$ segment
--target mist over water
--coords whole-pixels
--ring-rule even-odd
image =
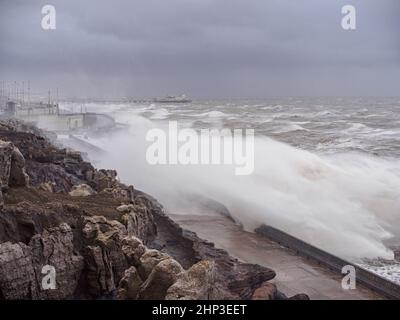
[[[170,213],[197,214],[194,199],[206,197],[218,201],[229,210],[233,218],[247,230],[252,231],[262,223],[269,224],[339,256],[350,259],[383,257],[392,260],[393,254],[387,246],[387,242],[400,236],[400,164],[398,157],[400,150],[400,137],[397,101],[373,100],[369,101],[350,100],[310,101],[289,99],[284,101],[240,102],[205,102],[182,106],[169,106],[130,104],[88,104],[87,109],[110,113],[120,122],[128,124],[129,130],[96,137],[88,137],[90,142],[106,150],[108,154],[96,159],[98,167],[117,169],[122,180],[156,197]],[[153,128],[167,128],[169,120],[179,121],[179,128],[255,128],[255,170],[250,176],[235,176],[232,166],[214,165],[149,165],[146,161],[146,149],[150,144],[145,138],[147,131]],[[72,104],[66,104],[64,108],[71,108]]]

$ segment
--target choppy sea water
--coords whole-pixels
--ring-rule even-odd
[[[357,151],[385,157],[400,157],[400,98],[322,98],[318,99],[282,98],[277,98],[264,101],[210,101],[181,105],[160,105],[152,104],[144,109],[142,114],[152,120],[178,120],[197,128],[209,127],[248,128],[254,128],[257,135],[264,135],[303,149],[323,153],[333,153],[347,151]]]
[[[93,143],[115,154],[123,155],[124,159],[112,157],[99,160],[102,166],[116,167],[124,179],[136,184],[142,189],[151,193],[172,208],[188,208],[181,200],[186,192],[211,197],[225,205],[230,211],[233,217],[250,231],[261,223],[268,223],[328,251],[350,260],[357,261],[365,268],[400,283],[400,265],[393,260],[392,249],[400,245],[400,98],[271,98],[259,101],[251,100],[231,100],[197,101],[187,104],[121,103],[87,103],[87,111],[105,112],[112,115],[119,121],[130,125],[129,135],[109,134],[104,137],[88,137]],[[233,177],[222,170],[190,168],[150,168],[140,159],[145,152],[144,134],[149,128],[166,126],[167,121],[178,121],[180,128],[212,128],[253,129],[259,139],[256,143],[256,169],[254,175],[243,178]],[[127,151],[127,146],[131,141],[135,142],[136,150]],[[70,110],[80,107],[67,102],[63,107]]]

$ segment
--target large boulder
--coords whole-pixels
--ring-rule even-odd
[[[179,263],[166,254],[154,249],[149,249],[144,246],[141,240],[134,236],[129,234],[124,225],[114,220],[109,220],[102,216],[84,217],[82,232],[85,246],[84,252],[86,267],[85,271],[87,285],[90,295],[97,297],[115,297],[119,299],[163,299],[168,288],[176,281],[178,274],[184,271]]]
[[[13,150],[11,160],[11,164],[9,182],[9,186],[12,187],[24,187],[29,185],[29,177],[26,172],[25,169],[25,160],[22,154],[18,148],[14,147]]]
[[[204,260],[199,262],[194,265],[187,271],[181,274],[177,280],[168,290],[165,299],[170,300],[207,300],[211,298],[213,289],[215,269],[214,268],[215,265],[214,262]]]
[[[126,229],[119,221],[109,220],[102,216],[84,217],[83,235],[85,247],[84,252],[86,267],[86,274],[88,289],[90,294],[97,297],[109,296],[114,294],[118,284],[122,278],[128,266],[127,260],[122,249],[123,244],[122,240],[126,235]]]
[[[17,243],[5,242],[0,244],[0,296],[4,299],[36,299],[38,290],[35,275],[35,270],[33,265],[31,248],[23,243]]]
[[[95,170],[91,172],[88,173],[86,177],[88,181],[90,181],[98,192],[100,192],[106,189],[111,189],[119,185],[120,184],[117,178],[117,172],[114,170],[107,170],[101,169],[103,170]]]
[[[275,284],[268,282],[264,282],[260,287],[255,290],[252,296],[252,300],[275,300],[278,292]]]
[[[84,265],[83,257],[75,252],[73,241],[73,233],[70,226],[65,223],[61,223],[58,227],[46,229],[42,234],[38,234],[33,236],[29,244],[32,251],[32,261],[35,269],[36,281],[39,285],[39,299],[73,299]],[[46,290],[42,290],[43,268],[45,265],[54,268],[55,272],[56,285],[55,289]]]
[[[98,192],[101,194],[111,195],[113,198],[117,198],[122,200],[125,202],[130,203],[134,201],[134,190],[133,186],[126,187],[126,186],[118,182],[113,187],[101,189],[102,190]],[[97,185],[93,182],[90,184],[93,185],[97,191]]]
[[[136,268],[133,266],[126,270],[125,269],[124,275],[120,282],[118,286],[117,298],[121,300],[135,300],[143,283],[143,282],[138,273]]]
[[[131,204],[128,205],[124,204],[116,208],[117,211],[121,213],[129,213],[133,211],[134,210],[134,206]]]
[[[29,185],[29,178],[25,171],[25,160],[19,149],[14,146],[11,142],[7,142],[0,140],[0,183],[1,189],[5,189],[9,187],[23,187]]]
[[[145,205],[141,204],[140,205],[136,204],[135,205],[129,204],[131,205],[122,205],[116,209],[125,215],[122,216],[122,223],[126,226],[128,234],[137,237],[141,239],[152,239],[157,232],[157,230],[152,213]]]
[[[288,298],[288,300],[310,300],[310,298],[307,294],[303,293],[300,293]]]
[[[112,295],[116,288],[116,282],[113,271],[112,267],[112,263],[107,253],[104,249],[99,246],[88,246],[84,252],[86,268],[85,270],[88,289],[89,294],[96,297],[100,297]]]
[[[122,250],[127,260],[129,265],[135,266],[136,268],[140,266],[141,262],[140,260],[143,255],[146,251],[147,249],[143,244],[141,240],[133,236],[128,236],[122,239]]]
[[[164,299],[166,295],[168,289],[178,278],[180,274],[184,272],[184,270],[180,264],[175,260],[171,258],[168,258],[161,261],[155,266],[146,280],[142,285],[138,294],[138,299],[143,300],[157,300]]]
[[[67,224],[61,224],[60,226],[46,230],[41,234],[34,235],[28,245],[21,242],[17,243],[3,242],[0,246],[0,293],[6,299],[69,299],[73,298],[83,266],[83,257],[79,255],[75,254],[73,247],[73,237],[71,229]],[[54,271],[55,288],[44,288],[42,285],[43,280],[47,273],[45,267],[51,267]]]
[[[145,253],[140,257],[139,269],[139,273],[143,279],[147,279],[147,278],[155,267],[157,265],[162,261],[169,258],[170,257],[166,254],[154,249],[146,249]]]
[[[79,185],[73,186],[71,191],[69,193],[70,196],[77,197],[84,197],[92,195],[96,194],[95,193],[95,192],[89,185],[85,184],[81,184]]]

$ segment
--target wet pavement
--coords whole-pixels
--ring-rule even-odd
[[[206,239],[214,243],[216,247],[227,250],[231,255],[245,262],[258,264],[273,269],[277,275],[273,282],[277,285],[278,289],[286,295],[290,296],[300,293],[306,293],[312,299],[355,299],[359,300],[370,299],[383,299],[384,297],[362,286],[358,285],[355,290],[344,290],[341,285],[342,277],[338,274],[331,271],[315,262],[299,256],[295,252],[265,238],[256,234],[244,231],[231,220],[226,217],[218,215],[192,215],[168,214],[172,219],[179,223],[182,227],[197,233],[199,237]]]

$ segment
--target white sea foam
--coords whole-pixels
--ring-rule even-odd
[[[207,112],[196,115],[197,117],[201,117],[216,118],[221,118],[229,116],[225,113],[220,111],[214,111],[216,110],[208,112]]]
[[[316,113],[311,116],[315,117],[322,117],[334,115],[334,113],[330,111],[324,110],[325,111],[321,111]]]
[[[165,119],[170,115],[170,113],[167,109],[163,108],[157,108],[159,109],[154,109],[153,113],[150,117],[150,119],[156,120],[160,120]]]
[[[400,262],[388,261],[381,262],[377,261],[379,262],[373,262],[360,264],[361,267],[366,269],[380,276],[391,280],[391,281],[400,285]]]
[[[296,123],[288,123],[290,124],[286,124],[275,130],[274,129],[274,133],[286,133],[298,131],[309,131],[309,130]]]
[[[356,133],[369,133],[374,131],[375,130],[371,128],[364,124],[360,123],[350,123],[348,128],[343,132],[352,134]]]

